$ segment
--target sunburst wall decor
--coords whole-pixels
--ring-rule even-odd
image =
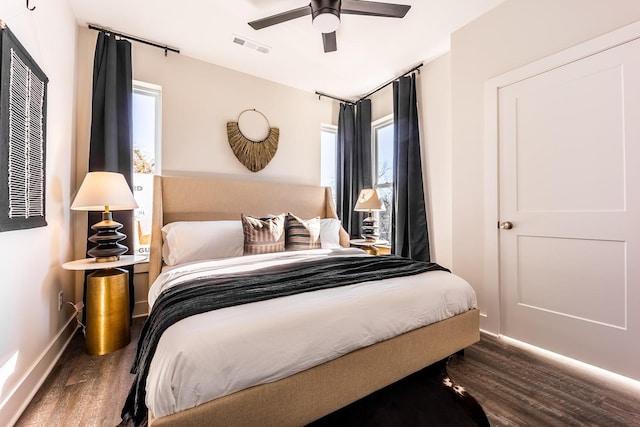
[[[254,109],[249,109],[241,112],[236,122],[227,122],[227,130],[228,140],[231,148],[236,157],[243,165],[253,172],[261,171],[272,159],[275,155],[278,147],[279,133],[279,129],[270,126],[269,122],[265,115]],[[254,112],[260,115],[265,119],[268,129],[267,137],[261,140],[256,141],[248,138],[243,134],[239,126],[240,117],[247,112]]]

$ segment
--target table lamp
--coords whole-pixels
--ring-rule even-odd
[[[89,256],[95,258],[97,262],[119,261],[121,255],[128,251],[127,247],[119,243],[126,235],[118,231],[123,225],[113,220],[111,211],[122,210],[131,210],[138,207],[131,190],[123,175],[119,173],[109,172],[89,172],[85,177],[71,206],[71,210],[102,211],[102,220],[90,227],[98,233],[89,237],[88,241],[98,244],[87,252]]]
[[[368,212],[368,217],[364,218],[362,226],[362,237],[367,241],[377,241],[380,235],[377,220],[373,217],[372,212],[377,211],[385,211],[385,206],[380,198],[376,189],[362,189],[359,195],[354,211]]]

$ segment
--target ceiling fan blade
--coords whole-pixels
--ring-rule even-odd
[[[253,21],[248,23],[253,29],[257,30],[274,25],[298,18],[304,16],[311,14],[311,9],[310,5],[301,7],[284,12],[264,18]]]
[[[341,13],[346,14],[350,14],[387,17],[403,18],[411,7],[410,5],[375,2],[360,0],[342,0]]]
[[[325,53],[337,51],[336,31],[329,33],[322,33],[323,42],[324,50]]]

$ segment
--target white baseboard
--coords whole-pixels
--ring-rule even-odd
[[[482,328],[480,328],[480,331],[485,334],[498,338],[500,337],[500,334],[496,333],[492,331],[486,330]]]
[[[0,425],[5,426],[13,426],[17,421],[50,373],[73,337],[78,327],[76,321],[75,315],[70,318],[66,324],[33,364],[23,377],[0,404]]]

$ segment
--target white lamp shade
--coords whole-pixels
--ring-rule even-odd
[[[356,211],[382,211],[386,210],[385,205],[379,197],[379,195],[376,189],[362,189],[358,197],[358,199],[354,209]]]
[[[331,33],[337,30],[340,24],[340,18],[332,13],[325,12],[318,14],[312,21],[313,27],[322,33]]]
[[[123,175],[119,173],[109,172],[89,172],[85,177],[81,185],[71,206],[71,210],[99,211],[108,210],[112,211],[121,210],[131,210],[138,207],[132,192]]]

